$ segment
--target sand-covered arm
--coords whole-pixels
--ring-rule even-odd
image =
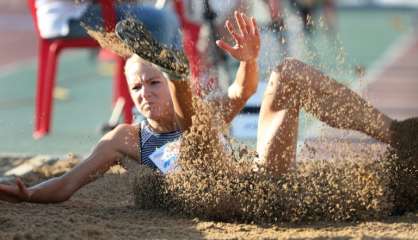
[[[106,143],[100,142],[90,157],[83,161],[70,171],[62,176],[53,178],[28,188],[24,184],[20,179],[17,179],[15,185],[0,184],[0,200],[17,203],[22,202],[47,203],[59,203],[67,200],[81,187],[95,179],[109,168],[111,166],[102,158],[95,157],[98,153],[107,158],[117,159],[112,152],[106,150]],[[105,152],[111,155],[105,156]]]
[[[138,142],[138,126],[122,124],[104,136],[102,138],[88,157],[67,173],[59,177],[53,178],[29,188],[26,187],[20,179],[17,179],[16,184],[12,185],[0,184],[0,200],[5,201],[18,203],[19,202],[50,203],[56,203],[66,201],[80,188],[96,179],[104,173],[113,165],[119,162],[124,156],[128,156],[133,159],[139,159]]]

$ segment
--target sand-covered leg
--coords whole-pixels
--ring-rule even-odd
[[[359,131],[385,143],[390,143],[391,139],[391,127],[393,120],[381,112],[352,90],[312,67],[297,60],[291,59],[286,59],[282,65],[280,73],[283,75],[282,79],[286,79],[286,82],[290,82],[289,86],[294,88],[294,94],[298,95],[299,103],[304,110],[312,114],[320,120],[329,125],[336,128],[346,129]]]
[[[394,201],[394,209],[393,213],[397,215],[409,211],[416,211],[418,207],[418,118],[415,117],[400,121],[394,121],[391,127],[392,133],[393,133],[389,150],[386,157],[388,162],[390,183],[390,187],[393,193]]]
[[[380,141],[387,143],[391,142],[391,127],[393,120],[375,108],[353,91],[312,67],[297,60],[288,58],[274,70],[265,94],[260,117],[258,140],[258,152],[265,160],[268,166],[285,170],[294,159],[296,146],[297,119],[299,108],[302,108],[324,122],[333,127],[360,131]]]
[[[298,95],[294,94],[293,87],[289,87],[285,80],[279,71],[274,71],[271,76],[267,87],[265,91],[260,111],[257,136],[257,151],[263,163],[268,170],[275,174],[280,174],[286,172],[295,160],[296,154],[296,149],[299,111],[300,107],[299,102]]]
[[[392,133],[391,145],[397,152],[398,157],[403,158],[414,157],[418,157],[418,117],[414,117],[416,118],[411,118],[399,121],[394,121],[391,127]]]

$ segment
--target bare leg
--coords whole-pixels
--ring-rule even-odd
[[[357,130],[385,143],[391,143],[391,127],[393,120],[377,110],[354,92],[314,68],[299,61],[287,58],[271,75],[261,108],[259,126],[257,150],[261,157],[265,160],[267,168],[277,173],[285,172],[295,159],[298,117],[299,109],[302,108],[330,126],[338,128]]]
[[[283,67],[281,64],[271,75],[266,89],[260,111],[257,136],[257,151],[264,163],[267,169],[276,174],[282,173],[286,171],[294,160],[296,155],[296,148],[297,134],[299,110],[300,108],[297,96],[283,79],[284,75],[279,74]]]

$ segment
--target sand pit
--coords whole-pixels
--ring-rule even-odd
[[[19,204],[0,203],[0,239],[164,239],[258,239],[262,238],[275,239],[320,239],[324,238],[363,239],[375,239],[379,238],[394,239],[418,239],[418,212],[411,212],[395,217],[389,217],[379,220],[339,222],[327,222],[321,221],[304,223],[248,224],[213,221],[173,214],[158,210],[141,210],[135,206],[132,188],[132,174],[117,169],[84,188],[65,203],[53,205]],[[58,174],[69,169],[78,159],[71,158],[49,167],[45,167],[23,179],[28,183],[32,184],[46,177],[45,175],[54,172]],[[25,159],[9,157],[0,159],[2,163],[8,162],[10,167],[19,162],[24,162]],[[135,169],[140,167],[133,162],[130,167],[134,173]]]

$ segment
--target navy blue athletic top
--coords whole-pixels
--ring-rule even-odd
[[[149,127],[148,123],[144,120],[141,124],[139,138],[141,148],[140,149],[141,163],[155,170],[158,169],[154,163],[153,163],[149,157],[154,151],[167,143],[172,142],[176,140],[181,136],[181,132],[179,130],[171,132],[165,133],[156,133]]]

